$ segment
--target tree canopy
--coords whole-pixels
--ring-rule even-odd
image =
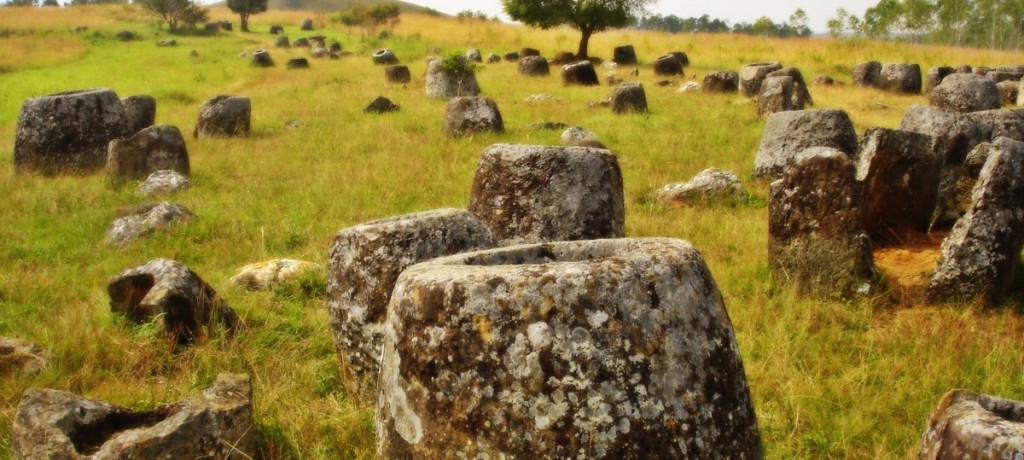
[[[582,35],[576,55],[580,59],[587,59],[589,40],[592,34],[612,28],[625,27],[635,22],[646,11],[646,7],[655,0],[501,0],[505,13],[514,20],[545,29],[562,25],[568,25],[580,31]]]
[[[840,8],[828,23],[829,33],[834,36],[856,36],[883,39],[891,39],[952,45],[983,46],[993,48],[1020,49],[1024,38],[1024,0],[879,0],[874,6],[867,8],[860,17]]]
[[[191,0],[138,0],[138,3],[146,10],[155,16],[162,22],[166,22],[170,31],[176,31],[182,25],[193,27],[198,23],[208,20],[208,10]]]
[[[268,7],[268,0],[227,0],[227,5],[230,10],[240,15],[240,27],[243,32],[248,32],[248,20],[251,15],[261,13],[267,11]]]
[[[386,26],[392,29],[397,26],[400,21],[400,7],[396,4],[393,3],[389,4],[379,4],[371,7],[360,5],[341,12],[337,17],[332,19],[340,22],[347,27],[359,26],[363,28],[368,36],[374,37],[379,27]]]

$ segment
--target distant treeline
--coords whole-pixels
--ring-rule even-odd
[[[828,31],[832,35],[904,40],[913,42],[1009,49],[1020,49],[1024,30],[1024,0],[881,0],[874,6],[869,8],[859,17],[841,8],[837,9],[836,16],[828,21]]]
[[[658,15],[644,16],[637,21],[636,26],[641,29],[662,31],[670,33],[734,33],[778,37],[803,37],[811,35],[812,31],[807,26],[807,17],[803,9],[799,9],[790,16],[789,22],[775,23],[768,17],[758,18],[754,23],[742,22],[731,25],[728,21],[707,15],[683,18],[673,15],[664,16]]]

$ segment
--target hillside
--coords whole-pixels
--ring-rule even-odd
[[[397,0],[269,0],[269,9],[290,11],[301,10],[332,12],[336,12],[346,10],[356,6],[364,5],[369,6],[380,4],[387,4],[391,3],[398,4],[403,13],[425,13],[430,9],[415,4]]]

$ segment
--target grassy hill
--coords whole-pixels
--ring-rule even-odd
[[[303,10],[333,12],[343,11],[361,5],[371,6],[379,4],[384,4],[393,3],[398,5],[403,13],[427,13],[430,9],[422,6],[406,2],[395,0],[269,0],[269,9],[276,10],[290,10],[288,11]]]
[[[642,62],[638,78],[621,68],[618,76],[643,82],[652,112],[622,117],[586,104],[609,96],[610,87],[563,87],[557,77],[521,79],[509,62],[483,66],[478,76],[484,94],[499,103],[508,132],[451,139],[440,132],[445,102],[425,98],[423,80],[429,49],[460,50],[470,46],[497,53],[532,45],[546,55],[575,48],[578,32],[407,14],[386,41],[366,41],[333,24],[323,33],[354,54],[337,61],[313,60],[311,70],[285,70],[283,61],[308,50],[274,48],[268,24],[285,24],[289,37],[303,37],[297,26],[309,11],[272,11],[252,17],[253,33],[230,32],[212,36],[177,35],[178,47],[158,48],[155,41],[168,36],[134,6],[115,5],[49,9],[0,8],[0,244],[0,336],[17,336],[51,349],[54,357],[51,367],[33,376],[0,376],[0,457],[11,457],[11,426],[20,395],[32,386],[61,389],[141,409],[195,395],[221,372],[245,372],[253,375],[260,454],[266,458],[373,458],[373,407],[347,395],[329,333],[322,282],[251,293],[227,282],[242,265],[273,257],[299,258],[326,265],[328,247],[337,230],[380,217],[446,207],[466,207],[476,164],[483,149],[494,143],[557,144],[560,132],[531,130],[536,121],[557,121],[589,128],[619,156],[624,178],[628,236],[662,236],[690,240],[703,254],[723,294],[736,331],[768,458],[903,458],[916,449],[929,414],[945,391],[958,387],[1024,400],[1024,325],[1017,296],[993,312],[966,305],[929,306],[900,301],[896,291],[854,301],[799,298],[790,286],[771,282],[767,262],[767,184],[752,179],[753,160],[764,125],[751,102],[738,96],[685,93],[657,85],[649,63],[668,50],[686,50],[692,64],[685,79],[699,80],[710,71],[770,60],[801,68],[808,81],[822,73],[849,84],[852,65],[868,60],[920,63],[923,68],[964,63],[988,66],[1024,62],[1024,54],[830,39],[787,40],[711,35],[672,35],[624,30],[595,35],[592,53],[608,59],[616,45],[634,44]],[[25,98],[89,87],[112,87],[120,96],[148,93],[158,100],[157,122],[192,130],[202,101],[217,94],[247,95],[253,102],[252,135],[239,139],[188,139],[194,188],[169,198],[195,212],[197,220],[115,250],[102,237],[119,210],[146,202],[129,187],[112,189],[101,175],[49,178],[14,174],[13,147],[18,113]],[[132,326],[110,313],[105,282],[124,269],[158,257],[177,258],[202,276],[237,310],[246,326],[235,338],[217,337],[177,354],[153,327]],[[653,201],[650,193],[666,183],[685,180],[711,165],[738,173],[755,197],[736,207],[672,207]],[[909,105],[927,103],[923,95],[894,95],[848,85],[810,88],[818,108],[843,108],[861,132],[874,126],[895,127]],[[415,79],[407,86],[389,85],[368,56],[377,48],[390,47],[411,69]],[[380,94],[403,106],[400,113],[381,116],[364,115],[363,106]],[[252,68],[240,52],[268,47],[278,67]],[[143,39],[124,43],[113,36],[126,28]],[[228,9],[214,8],[213,19],[238,20]],[[541,92],[554,99],[534,104],[524,99]],[[928,264],[908,274],[921,280]]]

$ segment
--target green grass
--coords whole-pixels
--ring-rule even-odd
[[[322,281],[309,280],[266,293],[246,293],[226,281],[244,264],[272,257],[298,258],[326,265],[327,248],[338,229],[385,216],[467,204],[476,163],[484,148],[494,143],[557,144],[560,132],[529,130],[536,121],[558,121],[591,129],[618,155],[624,173],[628,236],[664,236],[690,240],[702,251],[724,295],[738,338],[769,458],[899,458],[915,450],[929,413],[945,391],[958,386],[1018,399],[1024,398],[1024,327],[1014,302],[992,313],[967,306],[894,305],[881,298],[850,302],[799,299],[789,287],[772,284],[767,265],[767,185],[752,180],[752,164],[763,126],[751,104],[733,95],[681,94],[658,86],[648,66],[640,71],[652,112],[621,117],[585,104],[609,96],[611,88],[563,88],[557,77],[520,79],[511,63],[485,65],[477,76],[485,95],[498,101],[508,132],[453,139],[440,132],[445,102],[425,98],[422,77],[428,48],[462,49],[468,44],[495,53],[538,44],[546,56],[575,46],[576,32],[408,16],[387,41],[365,43],[340,28],[324,31],[356,54],[338,61],[312,61],[310,70],[285,70],[282,63],[304,51],[270,48],[278,67],[255,69],[238,53],[271,46],[268,24],[281,22],[294,40],[301,12],[255,15],[251,34],[227,33],[215,37],[177,36],[179,47],[158,49],[154,43],[167,35],[127,7],[85,8],[79,17],[18,18],[28,29],[0,40],[0,49],[10,49],[8,40],[39,40],[73,44],[74,52],[47,59],[0,53],[0,153],[0,335],[28,339],[54,351],[52,367],[37,375],[0,377],[0,457],[11,455],[11,427],[19,396],[30,387],[58,388],[125,405],[145,408],[195,395],[221,372],[246,372],[253,376],[260,450],[266,458],[373,458],[373,406],[355,403],[345,392],[329,332]],[[247,95],[253,100],[253,133],[245,139],[188,139],[194,188],[171,198],[196,213],[196,221],[115,250],[103,244],[103,234],[119,209],[144,202],[130,188],[110,189],[102,175],[49,178],[13,174],[14,127],[24,98],[96,86],[111,87],[121,96],[148,93],[158,100],[157,122],[191,132],[201,101],[218,94]],[[768,59],[800,67],[808,80],[823,72],[848,83],[851,66],[864,60],[986,65],[1024,61],[1022,54],[830,40],[759,40],[721,36],[681,36],[623,31],[596,35],[591,49],[606,56],[616,44],[633,43],[644,62],[675,48],[690,53],[691,75]],[[242,316],[247,327],[234,338],[217,337],[177,354],[153,327],[130,326],[109,313],[105,282],[120,271],[158,256],[180,260],[213,285]],[[664,184],[684,180],[711,165],[736,172],[754,195],[750,203],[733,207],[671,207],[653,201],[649,194]],[[890,96],[866,88],[810,88],[819,108],[846,108],[860,132],[871,126],[895,127],[907,106],[926,102],[923,96]],[[415,80],[406,87],[390,85],[368,56],[377,46],[390,46],[411,69]],[[398,114],[365,115],[361,109],[378,94],[403,106]],[[143,40],[125,43],[112,37],[121,28],[138,32]],[[551,93],[557,101],[526,103],[526,96]],[[70,31],[78,21],[91,26],[85,35]],[[214,19],[235,19],[223,10],[214,10]]]

